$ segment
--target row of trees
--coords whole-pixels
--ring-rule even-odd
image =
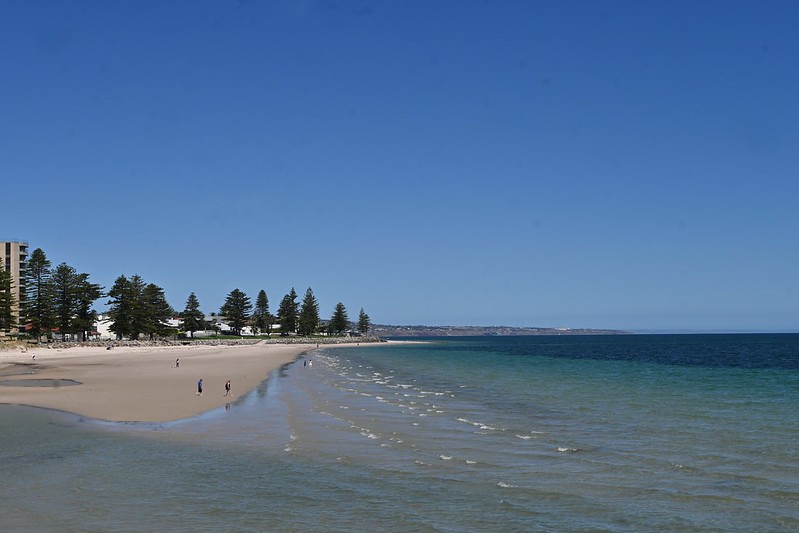
[[[174,316],[175,312],[166,300],[163,289],[152,283],[146,284],[140,276],[134,275],[129,278],[121,274],[116,280],[108,294],[110,298],[108,315],[112,323],[109,329],[120,337],[126,337],[136,341],[142,335],[147,335],[150,339],[173,335],[178,333],[168,325],[167,320]]]
[[[259,291],[254,308],[249,297],[239,289],[235,289],[228,294],[220,311],[236,334],[240,334],[243,327],[248,325],[257,333],[271,334],[272,324],[279,324],[281,335],[297,334],[303,336],[308,336],[320,333],[324,333],[341,335],[351,327],[345,306],[340,301],[336,306],[330,320],[325,325],[320,318],[319,304],[311,288],[309,286],[301,303],[297,303],[298,296],[294,288],[282,298],[276,316],[270,314],[268,297],[264,290]],[[192,332],[197,330],[192,328],[197,325],[193,318],[186,322],[187,313],[194,313],[199,305],[193,292],[187,302],[183,322],[184,330]],[[371,324],[369,316],[361,308],[357,327],[361,334],[366,335]]]
[[[19,302],[14,302],[14,281],[11,275],[0,266],[0,331],[8,331],[19,326],[14,310],[18,303],[25,327],[30,336],[38,340],[43,336],[52,337],[53,332],[76,337],[85,341],[94,329],[97,318],[93,305],[99,299],[107,296],[108,314],[111,321],[110,330],[120,337],[138,339],[143,337],[154,338],[174,335],[178,332],[168,325],[168,319],[179,316],[181,330],[191,333],[209,328],[197,297],[193,291],[188,297],[184,310],[178,314],[168,303],[163,289],[152,283],[147,283],[138,275],[118,277],[107,294],[103,287],[90,281],[88,274],[79,272],[64,262],[54,268],[42,249],[36,248],[29,258]],[[293,288],[282,298],[276,316],[270,312],[267,294],[263,289],[258,293],[254,307],[245,292],[235,289],[228,294],[219,312],[237,335],[246,326],[250,326],[256,334],[270,334],[275,324],[279,325],[281,335],[296,334],[306,336],[322,333],[342,335],[352,327],[345,307],[340,301],[336,306],[329,321],[324,322],[320,318],[318,301],[309,287],[301,303],[297,302],[298,295]],[[361,308],[356,328],[365,335],[371,325],[369,316]]]
[[[54,330],[66,335],[73,335],[84,341],[93,329],[98,314],[93,309],[94,302],[103,295],[103,287],[90,281],[89,274],[81,273],[66,263],[61,263],[54,268],[42,249],[36,249],[32,253],[28,261],[25,277],[21,282],[22,289],[19,302],[14,301],[13,293],[14,281],[10,273],[0,268],[0,330],[7,331],[19,327],[19,321],[14,312],[15,306],[19,305],[20,314],[25,317],[26,327],[32,337],[38,339],[43,335],[50,336]]]

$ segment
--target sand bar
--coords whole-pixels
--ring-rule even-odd
[[[25,353],[17,351],[0,351],[0,403],[25,405],[62,410],[101,420],[159,422],[188,418],[222,406],[251,390],[267,378],[270,372],[293,360],[314,346],[307,344],[257,344],[233,346],[196,346],[116,347],[108,351],[105,347],[81,347],[62,349],[32,349]],[[24,380],[58,380],[70,386],[25,386]],[[197,381],[202,378],[204,382],[203,396],[196,395]],[[233,398],[225,396],[225,383],[231,381]],[[19,386],[8,384],[19,380]],[[179,357],[180,365],[176,367],[175,362]],[[71,384],[69,379],[80,384]]]

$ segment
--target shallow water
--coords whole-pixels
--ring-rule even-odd
[[[309,355],[311,367],[300,361],[275,373],[256,390],[219,409],[196,418],[164,424],[108,424],[35,408],[0,407],[0,511],[9,530],[136,531],[206,529],[246,531],[373,531],[792,531],[799,528],[799,452],[793,441],[799,433],[799,336],[781,335],[722,336],[548,337],[453,339],[422,345],[321,349]]]

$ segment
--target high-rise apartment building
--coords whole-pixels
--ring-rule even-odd
[[[28,243],[24,241],[12,240],[7,241],[0,241],[0,266],[7,271],[11,273],[13,282],[12,292],[15,303],[13,311],[17,324],[20,322],[20,304],[23,300],[25,295],[24,286],[25,275],[27,267],[28,251]],[[15,334],[19,331],[15,329],[10,333]]]

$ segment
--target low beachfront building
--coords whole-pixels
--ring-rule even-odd
[[[95,323],[95,330],[97,333],[96,338],[100,340],[111,340],[116,339],[116,334],[111,331],[110,327],[112,323],[108,315],[104,314],[99,314]]]
[[[113,323],[108,314],[99,314],[96,321],[93,335],[93,339],[106,341],[111,340],[117,340],[119,336],[110,329]],[[180,318],[169,318],[163,324],[178,332],[180,325]]]
[[[225,317],[218,315],[208,315],[203,318],[207,326],[205,329],[193,331],[193,338],[203,338],[212,337],[216,335],[233,335],[233,330],[227,322]],[[113,323],[108,314],[100,314],[95,324],[95,332],[94,339],[105,341],[115,340],[119,337],[110,329]],[[192,334],[183,330],[181,320],[178,316],[167,320],[164,324],[176,331],[181,335],[192,336]],[[254,336],[257,334],[264,334],[267,332],[260,332],[256,333],[252,326],[244,326],[241,331],[241,336]],[[270,334],[279,334],[279,325],[273,324]]]

